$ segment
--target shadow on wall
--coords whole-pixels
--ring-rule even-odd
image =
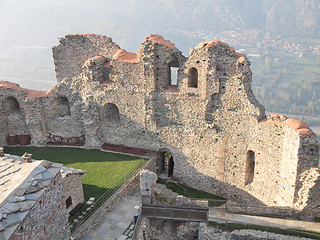
[[[313,187],[310,188],[308,195],[309,197],[303,210],[304,212],[310,216],[317,217],[319,218],[320,216],[320,205],[319,201],[320,197],[320,179],[319,168],[309,175],[309,177],[313,175],[313,180],[315,181],[310,184],[314,184]]]
[[[146,146],[144,141],[148,141],[148,136],[153,138],[153,143],[149,144],[150,148],[149,150],[153,152],[156,156],[155,167],[155,172],[159,175],[165,170],[166,175],[196,189],[209,192],[216,195],[222,196],[233,201],[244,204],[243,203],[263,206],[267,206],[255,197],[243,190],[233,185],[222,182],[201,172],[193,166],[187,163],[188,157],[186,156],[175,146],[170,145],[162,141],[155,132],[146,129],[141,125],[135,122],[137,129],[143,129],[146,138],[136,139],[135,146],[129,146],[129,148],[135,149],[135,147]],[[131,123],[134,121],[126,116],[121,116],[123,121],[122,122],[127,122]],[[121,130],[127,132],[128,130],[125,125],[120,126],[119,136],[121,139]],[[111,146],[113,144],[105,143],[105,146]],[[114,148],[121,146],[114,144]],[[105,136],[105,141],[109,139]],[[122,143],[126,141],[124,138]],[[127,144],[123,144],[122,148]],[[158,148],[154,148],[155,146],[159,146]],[[119,152],[121,152],[120,147]]]

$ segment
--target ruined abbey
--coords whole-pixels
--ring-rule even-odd
[[[225,43],[218,41],[202,42],[191,51],[189,56],[185,57],[171,42],[158,35],[146,37],[137,53],[131,53],[121,48],[108,37],[92,34],[66,35],[60,39],[60,43],[52,49],[58,83],[48,91],[37,91],[22,88],[14,83],[0,82],[1,120],[0,145],[16,144],[19,135],[21,144],[28,144],[30,140],[33,145],[59,144],[64,145],[82,145],[87,148],[116,147],[142,149],[158,153],[157,172],[161,172],[164,164],[162,156],[165,152],[172,154],[172,159],[169,163],[169,175],[178,180],[192,187],[222,196],[239,203],[280,207],[285,206],[300,211],[308,216],[320,216],[320,193],[319,148],[315,135],[306,123],[280,115],[273,115],[266,117],[264,108],[256,99],[251,90],[252,73],[249,68],[250,64],[245,54],[239,54]]]

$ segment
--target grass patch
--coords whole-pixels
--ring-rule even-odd
[[[165,184],[167,188],[186,197],[192,198],[207,199],[209,202],[209,207],[219,206],[224,204],[226,201],[226,199],[222,197],[192,188],[188,186],[159,178],[158,178],[157,182],[163,184]]]
[[[5,147],[5,153],[21,156],[25,152],[31,153],[33,159],[41,160],[43,159],[58,163],[64,164],[65,166],[84,170],[88,172],[82,177],[85,200],[86,202],[90,197],[94,197],[97,199],[107,190],[113,186],[119,179],[123,175],[135,166],[140,167],[145,161],[138,157],[120,154],[105,152],[98,150],[90,150],[78,148],[62,147]]]
[[[285,229],[274,227],[263,226],[247,224],[237,223],[218,223],[213,221],[209,221],[209,225],[213,227],[221,229],[225,231],[229,231],[230,232],[234,230],[247,229],[257,230],[270,232],[278,234],[279,234],[302,237],[316,239],[320,239],[320,234],[316,232],[298,230],[296,229]]]

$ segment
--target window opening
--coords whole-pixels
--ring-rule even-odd
[[[247,153],[246,159],[247,163],[246,172],[246,178],[245,185],[247,185],[253,182],[254,178],[255,161],[255,153],[253,151],[249,150]]]
[[[178,69],[180,68],[176,67],[169,67],[169,77],[170,75],[169,85],[174,85],[174,86],[178,85]]]
[[[105,118],[108,123],[115,124],[119,123],[120,119],[119,109],[118,108],[115,104],[109,103],[108,103],[104,106],[104,110]]]
[[[54,100],[54,107],[55,115],[58,117],[62,117],[69,116],[71,115],[70,106],[68,99],[65,97],[59,97]]]
[[[9,114],[18,113],[20,113],[20,107],[19,103],[16,98],[12,97],[7,97],[6,100],[7,109]]]
[[[188,74],[188,87],[197,88],[198,86],[198,70],[195,68],[193,67],[189,69]]]
[[[70,196],[66,199],[65,203],[66,201],[66,208],[67,208],[72,205],[72,197]]]

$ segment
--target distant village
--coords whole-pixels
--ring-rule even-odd
[[[223,31],[217,34],[213,33],[212,31],[206,30],[198,30],[194,32],[191,32],[183,30],[175,30],[175,32],[178,32],[188,37],[195,38],[201,38],[207,41],[207,40],[218,39],[222,41],[226,42],[232,46],[241,47],[240,52],[241,50],[249,55],[253,55],[253,57],[260,57],[256,53],[262,49],[265,50],[265,54],[268,54],[268,49],[272,48],[276,48],[280,50],[284,50],[286,52],[296,54],[301,57],[306,54],[320,54],[320,40],[313,40],[297,42],[293,37],[291,41],[289,40],[285,40],[279,36],[275,38],[268,34],[263,34],[260,29],[246,29],[248,30],[230,31]]]

